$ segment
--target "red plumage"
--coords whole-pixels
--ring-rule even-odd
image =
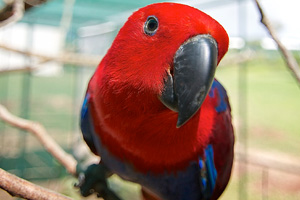
[[[174,55],[183,42],[196,35],[203,34],[211,35],[216,41],[218,46],[217,63],[221,60],[228,48],[228,37],[222,26],[208,15],[192,7],[169,3],[159,3],[138,10],[130,17],[117,36],[108,52],[99,65],[88,86],[90,110],[92,115],[95,131],[101,139],[101,143],[107,148],[112,155],[131,164],[140,172],[150,172],[158,173],[182,170],[188,166],[191,160],[198,160],[199,156],[203,155],[205,147],[209,144],[213,144],[215,159],[215,163],[218,174],[214,198],[220,196],[219,191],[223,191],[229,179],[233,156],[233,132],[231,121],[230,108],[221,113],[216,112],[220,96],[216,90],[213,97],[207,96],[198,112],[182,127],[176,128],[178,114],[165,107],[161,102],[158,97],[162,92],[167,71],[173,71],[173,61]],[[142,29],[147,18],[154,14],[159,20],[159,28],[156,34],[151,37],[147,36]],[[225,174],[219,178],[219,174]]]

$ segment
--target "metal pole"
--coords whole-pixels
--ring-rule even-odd
[[[25,72],[23,75],[23,79],[21,83],[21,87],[22,89],[21,93],[20,112],[20,116],[25,119],[29,118],[31,91],[31,72],[29,71],[30,72]],[[20,132],[19,142],[19,147],[21,152],[20,157],[21,162],[19,164],[18,162],[18,167],[20,170],[20,177],[25,178],[25,176],[24,172],[26,167],[25,156],[27,148],[27,135],[22,129]],[[33,29],[32,25],[28,24],[27,41],[27,47],[29,50],[32,46],[33,42]],[[32,61],[31,58],[27,58],[26,61],[30,65]]]
[[[9,73],[7,74],[5,74],[0,77],[1,81],[0,86],[1,99],[0,99],[2,104],[5,105],[8,103],[8,90],[10,77]],[[0,123],[0,151],[3,152],[4,152],[5,140],[6,131],[6,127],[5,123],[1,122]],[[1,155],[0,158],[0,166],[1,168],[1,163],[4,156]]]
[[[264,200],[268,200],[268,190],[269,174],[269,169],[267,168],[263,168],[262,171],[262,199]]]
[[[240,150],[245,156],[242,158],[244,162],[239,162],[239,200],[247,200],[248,178],[247,158],[248,152],[248,142],[247,123],[248,107],[247,96],[248,88],[247,83],[248,85],[247,68],[247,63],[242,63],[239,65],[238,76],[238,89],[239,103],[238,107],[239,119],[239,124],[238,128],[239,140],[242,145]],[[239,20],[238,18],[239,34],[244,40],[246,40],[247,32],[247,9],[246,5],[247,1],[245,0],[238,0],[238,12]],[[246,49],[245,48],[240,50],[242,51]]]

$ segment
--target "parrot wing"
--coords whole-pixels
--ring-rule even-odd
[[[89,103],[90,101],[91,103],[92,99],[91,95],[87,92],[81,109],[81,113],[80,126],[82,133],[84,139],[87,144],[91,150],[94,154],[98,155],[97,148],[96,146],[98,146],[98,139],[95,138],[96,136],[94,132],[93,122],[92,117],[90,112]]]
[[[216,104],[215,108],[217,113],[216,121],[214,129],[211,140],[211,144],[213,147],[214,164],[217,172],[217,178],[215,184],[213,195],[211,199],[217,199],[222,193],[226,187],[228,183],[231,174],[231,170],[233,162],[234,152],[234,132],[231,121],[231,109],[226,91],[222,85],[216,80],[214,80],[209,95],[212,98],[216,100]]]

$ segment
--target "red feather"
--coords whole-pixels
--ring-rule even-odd
[[[189,122],[180,128],[176,128],[177,114],[167,108],[159,101],[158,96],[162,92],[164,79],[168,70],[172,70],[173,57],[176,51],[183,42],[193,36],[201,34],[209,34],[218,42],[218,63],[228,50],[228,37],[222,26],[208,15],[194,8],[184,5],[168,3],[160,3],[143,8],[134,13],[122,28],[94,75],[89,85],[90,101],[95,128],[100,137],[102,142],[111,153],[121,159],[125,159],[140,171],[145,172],[149,171],[160,172],[182,169],[188,165],[190,160],[197,160],[210,140],[217,115],[215,108],[215,103],[211,98],[207,97],[200,109]],[[143,33],[143,26],[147,18],[154,14],[159,20],[159,29],[155,35],[150,37]]]

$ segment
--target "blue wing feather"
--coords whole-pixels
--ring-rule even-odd
[[[227,96],[227,94],[225,88],[216,80],[214,80],[210,90],[209,95],[210,97],[214,97],[215,95],[215,90],[217,90],[218,94],[220,100],[218,106],[215,108],[218,113],[226,111],[226,110],[228,106],[227,106],[228,104],[226,100]]]
[[[93,152],[96,154],[97,154],[97,152],[94,141],[94,131],[93,124],[91,116],[89,109],[89,101],[90,95],[87,93],[84,100],[81,111],[81,115],[80,126],[82,133],[84,139],[87,144],[92,151]]]

